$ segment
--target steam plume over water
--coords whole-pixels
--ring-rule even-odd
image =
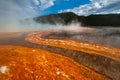
[[[80,23],[72,23],[68,25],[57,24],[55,25],[47,24],[37,23],[33,20],[31,19],[27,22],[23,20],[17,19],[18,18],[14,19],[2,19],[0,22],[1,26],[0,24],[1,28],[0,26],[0,32],[12,32],[27,31],[32,31],[47,30],[72,30],[72,31],[76,30],[80,30],[81,26]]]

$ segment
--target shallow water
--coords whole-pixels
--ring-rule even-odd
[[[109,46],[116,47],[120,48],[120,28],[109,27],[105,28],[104,27],[102,28],[82,28],[84,27],[80,28],[80,30],[76,31],[68,31],[70,30],[58,31],[54,32],[48,35],[50,38],[52,35],[52,38],[63,39],[70,39],[79,41],[91,43],[96,44],[100,44]]]
[[[63,55],[69,57],[73,59],[77,62],[83,65],[87,66],[92,69],[102,74],[104,74],[114,79],[119,80],[119,71],[120,71],[119,67],[120,63],[109,58],[97,55],[85,53],[80,51],[77,51],[69,49],[60,48],[53,46],[41,45],[32,43],[25,41],[26,35],[31,32],[26,32],[28,33],[25,33],[13,35],[12,34],[7,37],[8,34],[3,35],[5,36],[0,36],[0,45],[12,45],[23,46],[35,48],[40,48],[51,52],[55,52],[55,53]],[[114,28],[96,28],[98,29],[92,28],[80,28],[80,30],[76,31],[69,31],[71,30],[63,31],[58,31],[58,30],[53,32],[49,35],[47,35],[48,37],[46,38],[51,38],[52,35],[52,38],[63,39],[74,39],[74,40],[86,42],[99,44],[103,44],[115,47],[120,47],[119,45],[120,41],[120,29]]]

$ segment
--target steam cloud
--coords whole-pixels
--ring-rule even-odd
[[[82,28],[80,23],[76,22],[73,21],[71,24],[67,25],[58,24],[54,25],[48,24],[44,24],[35,22],[32,18],[27,21],[24,20],[26,19],[19,20],[21,19],[15,18],[17,19],[14,18],[12,19],[4,19],[6,20],[2,19],[0,22],[0,27],[1,25],[0,30],[0,32],[14,32],[29,31],[33,31],[48,30],[64,30],[69,31],[67,30],[72,31],[79,31],[84,29]]]
[[[43,30],[79,30],[80,26],[80,24],[78,23],[72,23],[66,26],[65,26],[61,24],[54,25],[46,24],[40,24],[33,21],[32,18],[41,14],[42,13],[37,12],[37,8],[33,6],[35,5],[31,4],[31,1],[33,4],[33,0],[8,0],[9,1],[4,0],[0,0],[0,32],[12,32],[27,31]],[[22,23],[21,21],[27,18],[31,19],[29,23]],[[54,0],[52,0],[50,0],[49,3],[52,3],[48,5],[53,5],[53,2],[50,2]],[[48,4],[48,2],[44,2],[42,3]],[[44,7],[43,5],[42,10]],[[34,0],[36,1],[38,0]]]

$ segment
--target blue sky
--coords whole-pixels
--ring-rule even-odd
[[[90,3],[90,1],[88,0],[58,0],[56,1],[55,1],[54,5],[42,11],[42,15],[51,14],[55,13],[55,14],[59,12],[61,10],[71,9],[72,8],[77,7],[84,4]]]
[[[79,15],[83,15],[98,14],[105,14],[116,13],[120,13],[120,0],[0,0],[0,17],[4,18],[9,17],[21,18],[32,17],[42,15],[54,14],[64,12],[73,12]]]
[[[120,0],[0,0],[0,30],[7,29],[12,30],[14,28],[18,28],[19,30],[19,27],[14,27],[16,26],[20,26],[18,22],[20,21],[18,20],[23,20],[27,18],[32,18],[37,16],[53,14],[64,12],[72,12],[78,15],[83,15],[87,16],[93,14],[120,14]]]

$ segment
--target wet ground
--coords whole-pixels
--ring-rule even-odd
[[[113,59],[110,57],[100,55],[96,54],[89,54],[88,52],[77,50],[70,48],[66,48],[58,46],[48,45],[47,44],[49,41],[47,43],[43,44],[38,44],[33,42],[33,43],[26,41],[25,39],[29,33],[31,34],[31,32],[26,32],[24,33],[17,33],[15,36],[15,33],[10,33],[9,36],[5,34],[1,36],[0,41],[0,45],[13,45],[22,46],[30,48],[37,48],[52,52],[54,52],[56,54],[60,54],[67,57],[71,58],[82,65],[86,66],[86,67],[90,68],[95,71],[108,77],[114,80],[119,80],[120,78],[120,61],[115,59]],[[54,31],[49,34],[44,35],[43,33],[48,33],[46,32],[39,32],[42,33],[42,38],[46,39],[63,40],[73,40],[79,42],[84,42],[88,44],[90,43],[94,44],[107,45],[109,47],[117,48],[118,52],[119,51],[120,45],[119,46],[120,40],[119,29],[96,29],[98,30],[90,29],[86,29],[86,31],[85,32],[81,31],[77,32],[63,31]],[[117,55],[120,54],[120,53],[117,53]],[[120,59],[119,55],[118,58],[119,59]],[[69,44],[71,44],[70,42]],[[38,39],[39,41],[39,38]]]
[[[43,50],[39,49],[31,48],[16,46],[0,46],[0,80],[55,80],[90,80],[109,80],[108,78],[91,70],[88,68],[75,62],[71,59],[60,55]]]
[[[95,44],[99,44],[115,47],[120,48],[120,28],[108,27],[110,28],[79,28],[82,30],[74,31],[60,31],[54,32],[44,36],[43,34],[44,39],[45,38],[61,39],[69,39],[78,41],[83,42],[91,43]]]

